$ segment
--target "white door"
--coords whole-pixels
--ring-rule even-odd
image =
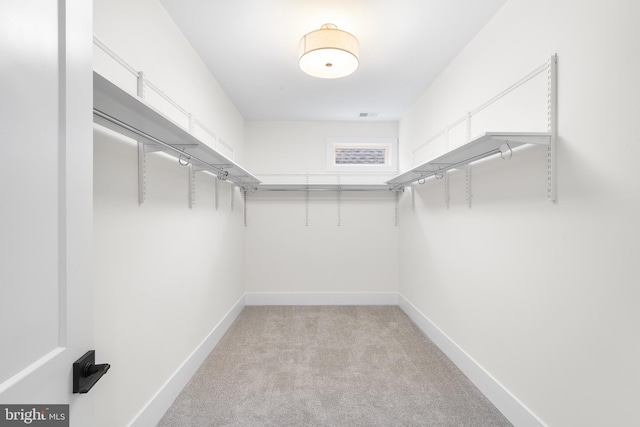
[[[92,17],[91,0],[0,0],[0,404],[69,404],[71,426],[91,426],[93,404],[91,394],[72,394],[72,363],[93,346],[92,291],[90,278],[92,219]]]

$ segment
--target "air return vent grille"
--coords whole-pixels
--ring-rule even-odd
[[[339,165],[358,165],[362,164],[381,165],[385,165],[387,154],[387,150],[384,148],[335,148],[335,163]]]

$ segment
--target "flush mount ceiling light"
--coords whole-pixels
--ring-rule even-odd
[[[306,73],[312,76],[327,79],[344,77],[352,73],[358,68],[359,42],[352,34],[338,29],[335,24],[323,24],[320,30],[312,31],[301,38],[299,46],[299,67]]]

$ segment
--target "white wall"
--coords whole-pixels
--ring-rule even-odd
[[[464,173],[452,173],[450,210],[444,206],[442,183],[434,181],[416,187],[414,212],[407,192],[403,198],[401,220],[400,293],[548,426],[639,425],[640,415],[635,408],[640,392],[640,342],[637,338],[640,316],[637,303],[640,299],[640,271],[636,265],[640,255],[640,200],[638,196],[640,141],[637,120],[640,115],[640,57],[638,53],[640,2],[629,0],[585,2],[577,0],[510,0],[417,102],[399,124],[403,169],[411,165],[410,151],[469,110],[475,108],[557,52],[559,59],[558,203],[546,201],[546,150],[536,147],[516,152],[512,161],[490,160],[473,167],[473,209],[466,208]]]
[[[243,295],[242,269],[243,256],[242,199],[238,190],[234,191],[235,209],[231,210],[231,186],[225,183],[219,185],[219,209],[214,206],[214,176],[200,173],[196,175],[196,205],[189,210],[187,195],[187,169],[178,165],[176,160],[157,153],[147,154],[147,201],[139,207],[137,199],[137,148],[133,141],[96,126],[94,133],[94,267],[96,318],[96,349],[98,359],[111,363],[112,369],[92,392],[99,394],[96,425],[113,426],[128,425],[180,367]],[[156,0],[95,0],[94,33],[112,49],[137,69],[145,71],[147,77],[233,147],[241,160],[244,136],[244,120]],[[98,57],[94,66],[109,77],[122,80],[127,77],[117,76],[114,67]]]
[[[247,293],[371,293],[398,292],[398,230],[395,226],[395,200],[389,191],[384,192],[351,194],[343,191],[339,211],[336,192],[311,192],[308,206],[309,222],[307,227],[307,207],[304,193],[252,193],[248,195],[245,262],[246,288]],[[326,137],[397,137],[397,122],[364,123],[342,122],[246,122],[246,167],[266,182],[282,182],[305,183],[305,174],[310,174],[310,183],[337,183],[337,177],[326,172]],[[387,175],[366,177],[350,175],[341,177],[341,183],[357,182],[368,179],[383,183]]]

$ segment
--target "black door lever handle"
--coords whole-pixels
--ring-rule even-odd
[[[86,364],[83,371],[83,375],[84,377],[88,377],[95,374],[99,372],[101,372],[101,376],[103,375],[109,370],[110,366],[109,364],[102,364],[96,365],[88,363],[89,364]]]
[[[110,364],[95,364],[95,351],[91,350],[86,353],[73,364],[73,393],[87,393],[110,368]]]

